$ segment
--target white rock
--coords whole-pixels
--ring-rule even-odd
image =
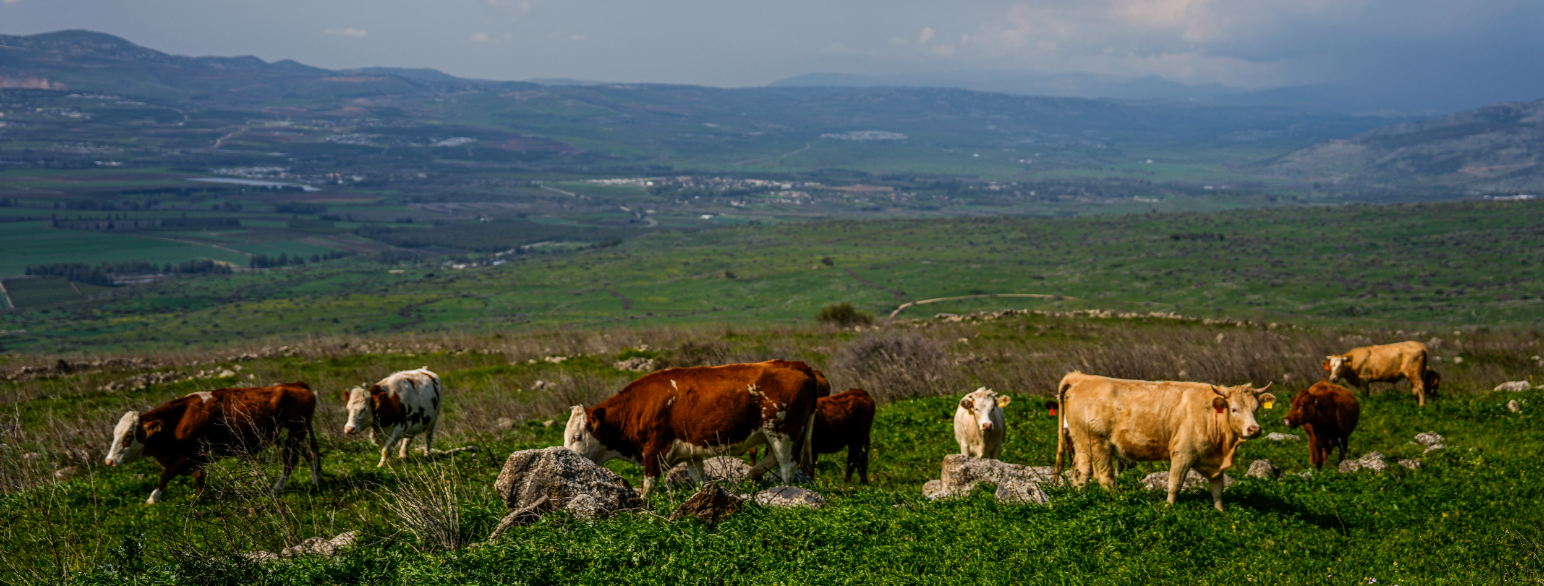
[[[1522,411],[1520,403],[1516,400],[1510,400],[1507,405],[1508,410],[1514,413],[1519,413]]]
[[[1495,387],[1493,391],[1502,391],[1519,392],[1528,390],[1531,388],[1531,384],[1527,381],[1507,381]]]
[[[1426,433],[1417,434],[1414,438],[1414,442],[1420,445],[1429,446],[1440,444],[1444,441],[1444,438],[1435,432],[1424,432]]]
[[[1251,462],[1246,477],[1267,479],[1274,478],[1280,475],[1281,469],[1273,464],[1269,459],[1262,459]]]
[[[1273,441],[1298,441],[1302,438],[1298,435],[1275,432],[1272,432],[1265,437],[1266,440]]]
[[[1343,473],[1353,473],[1365,469],[1376,471],[1382,471],[1387,468],[1387,464],[1383,455],[1380,452],[1374,451],[1365,454],[1361,457],[1355,460],[1346,460],[1341,462],[1339,466],[1339,471]]]
[[[1399,465],[1412,470],[1420,469],[1422,466],[1422,461],[1419,459],[1404,459],[1397,461]]]
[[[1142,483],[1148,490],[1162,491],[1167,492],[1170,478],[1170,471],[1159,471],[1144,477]],[[1209,480],[1193,469],[1187,471],[1186,475],[1179,490],[1184,491],[1198,489],[1209,489]],[[1235,482],[1232,478],[1224,474],[1224,488],[1232,486]]]
[[[757,493],[753,498],[754,502],[759,505],[765,507],[791,508],[795,507],[818,508],[824,507],[828,503],[819,493],[803,488],[791,486],[776,486]]]

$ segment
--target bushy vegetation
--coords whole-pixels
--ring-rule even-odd
[[[840,326],[869,325],[875,320],[872,314],[857,310],[849,303],[844,303],[828,305],[822,308],[815,318],[817,322],[825,324],[832,324]]]
[[[855,332],[821,328],[538,331],[520,334],[324,338],[285,348],[246,346],[119,356],[151,361],[60,370],[41,356],[27,361],[48,371],[2,384],[13,415],[0,431],[0,578],[13,583],[468,583],[1065,582],[1091,584],[1198,582],[1468,584],[1536,577],[1544,496],[1537,486],[1544,435],[1535,412],[1544,394],[1489,392],[1497,382],[1538,375],[1539,335],[1514,331],[1429,332],[1218,325],[1171,320],[996,314]],[[595,403],[639,374],[612,369],[613,361],[639,355],[676,365],[794,358],[821,366],[837,389],[863,385],[880,399],[869,486],[840,482],[841,454],[824,456],[816,486],[832,504],[818,511],[750,509],[715,526],[663,520],[691,489],[664,492],[643,511],[585,523],[557,514],[476,548],[505,512],[490,484],[509,451],[559,444],[567,405]],[[1119,376],[1276,384],[1283,402],[1318,376],[1318,357],[1345,346],[1437,336],[1444,390],[1423,410],[1402,388],[1361,396],[1364,418],[1351,440],[1353,458],[1369,451],[1424,460],[1419,470],[1293,475],[1309,468],[1305,442],[1250,441],[1243,445],[1224,513],[1212,512],[1208,495],[1192,490],[1171,508],[1137,481],[1164,465],[1140,464],[1120,475],[1120,491],[1052,489],[1050,506],[998,504],[987,489],[958,501],[927,502],[918,491],[955,447],[949,422],[958,396],[980,385],[1011,394],[1004,461],[1045,466],[1053,460],[1055,422],[1036,401],[1070,368]],[[191,480],[178,479],[161,505],[142,505],[160,468],[146,461],[115,470],[97,466],[112,423],[124,409],[147,407],[189,392],[258,381],[305,379],[320,391],[317,425],[324,451],[324,485],[311,490],[300,474],[280,496],[266,493],[277,466],[272,451],[253,461],[225,460],[213,468],[207,495],[191,499]],[[479,452],[398,461],[378,470],[370,443],[341,436],[342,413],[335,391],[426,363],[445,379],[447,407],[439,447],[478,446]],[[360,544],[334,559],[303,557],[261,564],[239,556],[357,530]],[[235,377],[193,379],[119,392],[96,391],[98,385],[147,373],[237,367]],[[1243,467],[1266,457],[1289,473],[1272,481],[1243,478]],[[1445,435],[1448,449],[1426,454],[1409,439],[1426,430]],[[1299,433],[1282,427],[1280,409],[1261,412],[1265,432]],[[637,466],[609,465],[637,485]],[[1504,407],[1513,398],[1524,405],[1520,415]]]
[[[182,262],[175,265],[168,263],[159,266],[145,261],[133,261],[113,263],[101,263],[95,267],[84,263],[64,263],[30,266],[26,270],[27,275],[60,277],[71,281],[100,286],[114,286],[116,283],[112,275],[173,274],[230,274],[233,270],[228,266],[208,259]]]
[[[441,222],[430,228],[402,228],[374,225],[361,228],[357,233],[366,237],[406,248],[440,247],[479,252],[498,252],[517,248],[524,245],[557,240],[586,242],[609,241],[621,235],[637,236],[637,229],[619,228],[607,228],[569,224],[548,224],[523,220],[507,219],[488,222]]]

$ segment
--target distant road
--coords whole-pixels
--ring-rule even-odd
[[[1018,294],[1008,293],[1006,294],[982,294],[929,299],[910,302],[903,304],[890,313],[886,319],[893,319],[901,312],[913,306],[929,304],[938,302],[968,299],[998,297],[1052,299],[1076,299],[1068,296],[1041,294]]]

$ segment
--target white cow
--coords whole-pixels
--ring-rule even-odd
[[[386,464],[389,452],[399,440],[403,440],[397,457],[405,458],[413,437],[421,432],[425,434],[424,455],[431,453],[434,436],[443,403],[441,382],[438,376],[425,368],[394,373],[367,389],[358,387],[343,393],[347,406],[347,420],[343,430],[346,435],[368,427],[372,444],[381,446],[379,467]],[[384,432],[386,437],[384,444],[377,444],[376,431]]]
[[[961,399],[954,418],[954,431],[962,455],[980,458],[999,458],[1006,435],[1005,417],[1002,408],[1010,403],[1010,397],[997,395],[993,390],[981,387]]]

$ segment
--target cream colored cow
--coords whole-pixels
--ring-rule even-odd
[[[1327,356],[1323,365],[1330,383],[1340,379],[1365,391],[1372,382],[1396,382],[1402,378],[1411,382],[1411,391],[1416,397],[1420,406],[1424,406],[1427,393],[1435,391],[1440,383],[1440,377],[1427,367],[1429,354],[1427,347],[1420,342],[1409,341],[1399,343],[1355,348],[1343,354]]]

